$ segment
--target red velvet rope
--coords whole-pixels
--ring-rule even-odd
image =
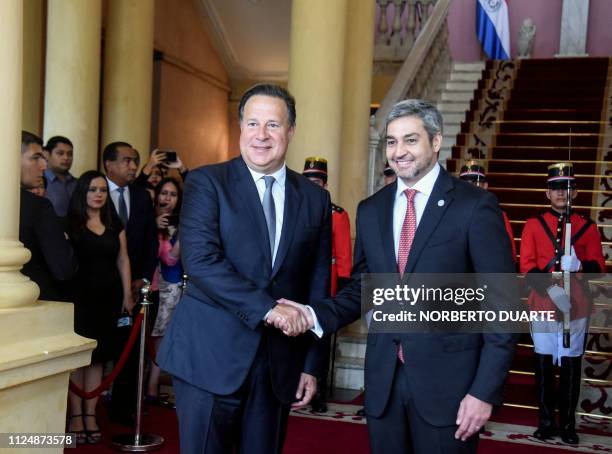
[[[91,391],[84,391],[71,381],[69,383],[69,389],[80,397],[86,399],[90,399],[98,396],[109,387],[121,371],[125,364],[134,345],[134,344],[140,333],[140,329],[143,319],[143,312],[140,312],[137,317],[131,331],[130,336],[118,361],[111,373],[106,377],[98,387]]]

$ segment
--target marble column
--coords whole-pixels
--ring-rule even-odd
[[[560,46],[560,50],[556,57],[566,57],[587,56],[586,49],[586,43],[588,27],[589,0],[563,0],[561,25]]]
[[[69,374],[71,370],[88,364],[96,342],[75,335],[73,329],[73,306],[67,303],[37,302],[38,286],[20,273],[21,266],[29,260],[30,253],[19,240],[20,182],[20,134],[22,118],[23,0],[0,0],[0,28],[3,38],[0,42],[0,135],[4,142],[0,151],[2,162],[0,169],[0,211],[3,215],[0,219],[0,433],[64,433]],[[64,451],[60,447],[43,451],[60,454]],[[8,448],[7,452],[28,451]]]
[[[23,102],[22,119],[22,129],[40,135],[42,131],[42,95],[44,64],[43,33],[44,28],[43,9],[43,0],[23,0],[24,7],[23,20],[25,28],[23,38],[23,83],[22,98]]]
[[[351,3],[348,9],[346,38],[344,78],[344,94],[351,94],[343,98],[342,131],[342,137],[340,159],[339,195],[338,204],[348,211],[351,219],[352,236],[355,232],[354,225],[357,203],[367,196],[368,163],[369,155],[368,142],[372,76],[373,70],[373,58],[375,18],[375,9],[376,5],[374,1],[362,1]]]
[[[33,304],[39,294],[38,287],[18,271],[30,258],[30,252],[19,242],[20,178],[20,139],[22,108],[22,95],[23,21],[23,5],[21,0],[0,0],[0,29],[4,35],[0,42],[0,90],[2,91],[0,107],[0,135],[3,139],[4,144],[0,151],[2,162],[0,169],[0,212],[2,216],[0,220],[0,309],[27,306]]]
[[[289,167],[300,173],[303,168],[305,158],[309,156],[320,156],[328,159],[328,185],[334,201],[337,195],[341,162],[340,157],[344,84],[345,36],[348,0],[294,0],[292,6],[291,39],[288,89],[296,98],[297,118],[297,129],[290,146],[287,161]]]
[[[86,170],[97,169],[99,112],[101,28],[102,24],[102,0],[49,0],[48,4],[44,126],[44,140],[56,135],[66,136],[74,143],[74,159],[71,173],[78,177]]]
[[[129,143],[140,152],[142,159],[149,155],[150,139],[152,95],[153,63],[154,12],[155,0],[109,0],[107,21],[105,32],[105,45],[102,134],[101,147],[113,141],[124,141]]]

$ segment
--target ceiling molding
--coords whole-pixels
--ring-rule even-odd
[[[232,43],[232,41],[214,4],[214,0],[200,0],[203,7],[203,15],[208,27],[214,47],[216,48],[225,67],[228,72],[231,79],[236,80],[258,80],[281,81],[288,79],[288,71],[253,71],[238,62],[237,52]]]

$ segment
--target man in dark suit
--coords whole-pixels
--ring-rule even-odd
[[[77,263],[71,246],[64,231],[62,222],[55,212],[51,203],[48,199],[33,194],[30,190],[41,186],[46,165],[42,147],[42,140],[34,134],[23,131],[21,149],[21,178],[19,239],[31,253],[31,259],[22,267],[22,272],[38,285],[40,289],[40,299],[47,300],[62,300],[65,296],[61,290],[61,283],[66,281],[73,276],[77,268]]]
[[[103,162],[109,186],[109,193],[116,213],[126,227],[127,244],[131,271],[133,299],[136,303],[139,299],[139,292],[144,283],[143,279],[151,281],[157,264],[158,238],[154,212],[150,197],[145,189],[134,183],[139,162],[138,152],[127,142],[113,142],[105,147],[103,154]],[[138,348],[136,344],[122,371],[115,381],[113,387],[111,406],[111,417],[120,422],[129,423],[135,409],[137,386]],[[129,335],[129,329],[121,328],[117,337],[118,343],[117,359],[121,353]]]
[[[265,321],[282,323],[286,330],[306,330],[306,319],[298,308],[276,304],[281,296],[309,303],[328,296],[331,255],[331,209],[329,193],[284,165],[287,147],[295,128],[295,101],[287,91],[275,85],[257,85],[244,94],[239,105],[241,157],[191,171],[186,181],[180,224],[182,261],[190,282],[177,308],[158,353],[158,364],[173,375],[182,453],[255,453],[268,454],[281,453],[290,406],[306,406],[316,391],[319,345],[311,333],[289,339]]]
[[[497,202],[493,195],[449,175],[437,162],[442,139],[442,118],[435,106],[419,100],[405,100],[393,107],[386,120],[385,140],[388,163],[397,175],[397,180],[360,203],[357,213],[354,264],[351,283],[332,300],[312,303],[317,319],[326,334],[359,318],[360,313],[361,273],[400,273],[410,281],[411,273],[514,273],[509,240]],[[516,336],[509,334],[425,333],[369,333],[365,364],[365,402],[372,452],[385,454],[404,453],[442,454],[476,452],[479,431],[491,415],[492,406],[500,403],[502,387],[513,355]]]

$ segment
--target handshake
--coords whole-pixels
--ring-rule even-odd
[[[278,304],[267,314],[265,322],[270,325],[282,331],[285,335],[293,337],[304,333],[314,327],[314,320],[309,308],[304,305],[288,300],[282,298],[277,301]]]

